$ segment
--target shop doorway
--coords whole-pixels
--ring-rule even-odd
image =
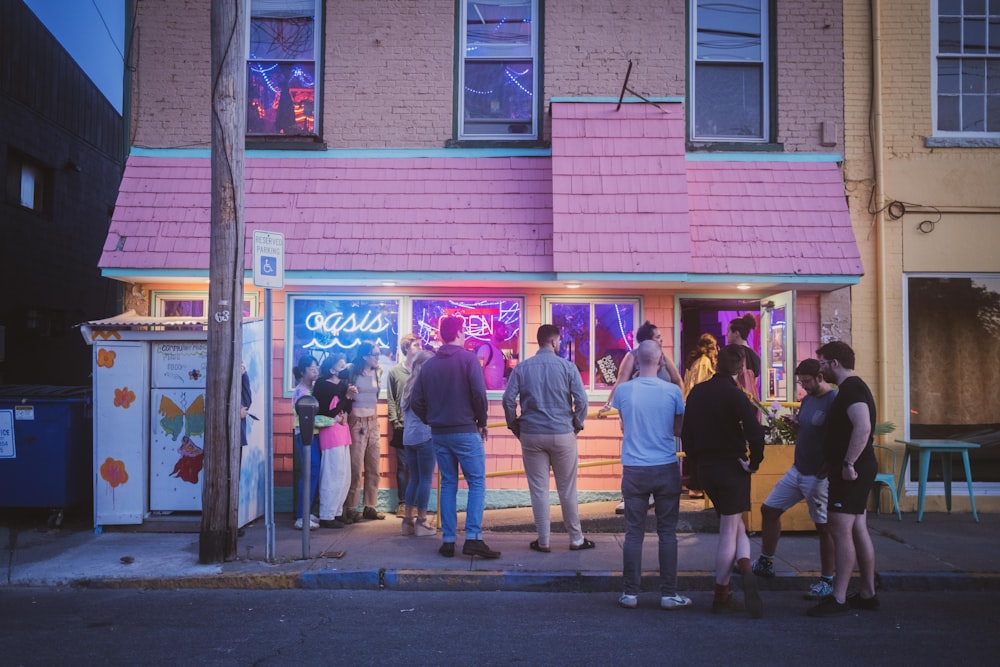
[[[791,401],[795,399],[794,371],[795,364],[794,343],[794,292],[789,291],[768,296],[763,299],[680,298],[678,310],[680,314],[679,333],[678,367],[683,374],[690,362],[692,351],[696,350],[699,337],[706,332],[713,335],[720,347],[727,344],[729,325],[733,320],[749,315],[753,317],[756,324],[747,337],[747,342],[761,359],[761,372],[757,378],[757,396],[766,401]]]
[[[680,348],[677,355],[678,368],[684,373],[691,359],[691,353],[696,350],[699,337],[706,332],[715,337],[719,347],[726,346],[728,328],[731,321],[751,313],[758,325],[749,334],[748,343],[760,355],[760,302],[756,299],[688,298],[681,298],[679,303],[680,319]]]

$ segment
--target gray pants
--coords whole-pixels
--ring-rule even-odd
[[[650,494],[654,497],[656,521],[659,544],[660,591],[662,596],[676,595],[677,549],[676,529],[678,520],[681,484],[678,463],[655,466],[623,466],[622,489],[625,506],[625,535],[623,555],[624,594],[637,595],[640,590],[642,567],[641,562],[647,512]]]
[[[572,543],[579,543],[583,538],[579,517],[577,493],[577,478],[578,452],[576,436],[573,432],[562,434],[531,434],[521,432],[520,439],[524,466],[529,487],[533,513],[539,544],[543,546],[549,545],[551,532],[549,486],[550,467],[554,476],[562,512],[563,520]]]

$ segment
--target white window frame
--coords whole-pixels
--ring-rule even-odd
[[[166,301],[189,301],[202,303],[203,318],[208,312],[208,293],[204,291],[180,290],[153,290],[151,294],[153,307],[152,314],[157,317],[167,317],[164,313]],[[249,319],[257,318],[259,313],[258,294],[253,291],[245,291],[243,297],[245,304],[249,304]]]
[[[1000,23],[991,27],[989,23],[989,17],[985,16],[987,33],[984,53],[940,52],[940,25],[942,6],[941,0],[931,0],[931,101],[934,137],[976,138],[985,139],[1000,139],[1000,131],[990,132],[985,129],[981,131],[971,130],[939,130],[939,65],[944,60],[976,60],[995,61],[995,67],[1000,67],[1000,52],[989,53],[989,30],[1000,30]],[[959,101],[959,116],[962,117],[962,107],[967,98],[971,98],[974,93],[963,93],[960,89],[957,94]],[[949,14],[948,16],[964,17],[965,3],[958,1],[957,14]],[[984,82],[983,104],[986,104],[989,96],[985,90],[986,82]],[[984,111],[984,120],[988,121],[988,106]],[[994,92],[1000,104],[1000,90]]]
[[[54,179],[52,170],[33,158],[8,146],[7,161],[7,199],[11,204],[43,216],[51,216],[52,210]]]
[[[594,310],[597,304],[630,304],[633,308],[633,316],[632,331],[633,337],[643,321],[643,299],[639,296],[617,295],[575,295],[571,296],[561,295],[549,295],[542,298],[542,322],[554,323],[553,305],[558,304],[573,304],[588,305],[590,310],[589,336],[588,345],[591,350],[595,350],[596,343]],[[596,365],[597,358],[596,351],[591,354],[590,365],[587,378],[583,380],[587,395],[593,399],[606,399],[614,388],[596,388],[596,378],[598,373]]]
[[[511,4],[531,4],[532,35],[531,40],[532,89],[531,116],[531,133],[498,133],[491,134],[465,132],[465,70],[466,63],[478,60],[468,55],[468,44],[467,23],[469,6],[476,3],[472,0],[459,0],[457,63],[456,72],[457,84],[456,88],[457,104],[457,138],[461,141],[514,141],[521,142],[539,140],[539,108],[538,101],[540,77],[540,36],[539,6],[542,0],[514,0]],[[478,4],[502,5],[507,4],[506,0],[484,0]],[[482,60],[496,60],[501,58],[493,57]]]
[[[300,132],[288,135],[273,133],[250,133],[248,121],[246,138],[253,140],[277,137],[295,137],[304,138],[320,136],[322,95],[322,64],[324,27],[322,10],[323,0],[249,0],[245,29],[247,37],[245,60],[247,69],[243,74],[247,78],[250,65],[258,59],[251,59],[250,48],[250,26],[254,12],[257,8],[274,10],[285,7],[296,8],[300,11],[311,5],[315,24],[313,44],[314,85],[313,132]],[[279,59],[263,58],[258,60],[269,62],[293,62]],[[244,106],[249,108],[249,91],[247,91],[247,102]]]
[[[977,272],[960,273],[948,272],[915,272],[902,274],[902,315],[903,329],[902,333],[903,371],[902,386],[906,389],[903,393],[903,407],[904,421],[902,438],[907,440],[911,439],[911,371],[910,367],[911,355],[910,327],[911,309],[909,296],[911,279],[986,278],[994,279],[996,274]],[[1000,483],[987,481],[977,480],[973,466],[973,492],[976,497],[993,496],[1000,496]],[[920,482],[911,479],[910,469],[916,469],[918,462],[911,460],[907,469],[901,469],[898,473],[904,481],[904,488],[908,495],[916,495]],[[926,485],[926,497],[944,496],[944,481],[928,481]],[[967,483],[952,481],[952,497],[968,497]]]
[[[752,60],[745,59],[707,58],[700,58],[698,36],[699,0],[691,0],[689,7],[690,22],[689,29],[690,56],[689,61],[689,94],[688,98],[689,116],[689,130],[691,141],[700,142],[755,143],[769,143],[771,130],[771,48],[770,22],[771,0],[760,0],[760,58]],[[730,64],[735,65],[758,64],[761,72],[761,88],[759,92],[761,107],[761,136],[731,135],[700,135],[696,133],[698,112],[696,102],[697,70],[701,64]]]

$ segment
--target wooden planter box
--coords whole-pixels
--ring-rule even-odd
[[[760,531],[762,527],[760,508],[775,485],[794,463],[794,445],[766,445],[764,451],[764,459],[758,471],[751,478],[751,512],[743,517],[749,531]],[[815,531],[815,525],[810,518],[806,502],[800,502],[790,510],[784,513],[781,518],[782,531]]]

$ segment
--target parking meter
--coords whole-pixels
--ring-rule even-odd
[[[300,500],[302,504],[302,529],[303,559],[310,559],[310,539],[312,498],[310,497],[311,479],[311,463],[312,449],[311,445],[314,432],[315,420],[319,407],[317,399],[311,395],[304,395],[296,401],[295,408],[299,421],[299,436],[301,440],[303,454],[302,459],[303,493]]]

